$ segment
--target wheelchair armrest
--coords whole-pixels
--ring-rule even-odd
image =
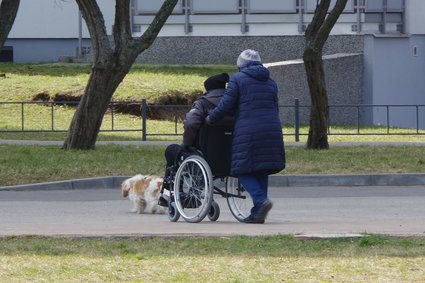
[[[229,126],[233,126],[235,121],[234,117],[232,116],[224,116],[223,118],[212,124],[210,124],[204,123],[204,126],[211,127],[216,127]]]

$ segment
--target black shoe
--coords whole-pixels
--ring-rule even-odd
[[[264,222],[264,218],[263,220],[258,218],[259,217],[252,216],[254,215],[249,215],[249,216],[242,221],[242,222],[250,224],[263,224]]]
[[[261,203],[259,207],[257,212],[254,217],[255,218],[264,223],[267,216],[273,205],[273,203],[268,199],[267,199]]]

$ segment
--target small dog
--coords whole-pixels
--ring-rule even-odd
[[[157,176],[151,175],[141,175],[139,174],[127,179],[122,183],[121,188],[122,197],[126,197],[129,196],[129,198],[133,203],[133,207],[131,211],[141,214],[145,212],[153,214],[156,213],[165,213],[165,208],[158,205],[158,201],[160,194],[161,187],[163,183],[163,178]]]

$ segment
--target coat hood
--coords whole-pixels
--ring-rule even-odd
[[[223,96],[225,89],[215,89],[207,92],[204,96],[206,99],[216,105],[218,105],[219,102]]]
[[[249,63],[240,70],[242,72],[248,75],[257,80],[263,81],[267,81],[270,77],[270,74],[268,69],[263,66],[261,62],[255,61]]]

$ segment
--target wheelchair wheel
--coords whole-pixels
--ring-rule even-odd
[[[168,217],[171,222],[177,222],[180,217],[180,214],[177,209],[176,204],[175,202],[171,202],[169,205],[168,210]]]
[[[208,214],[208,217],[210,221],[215,221],[219,218],[220,214],[220,209],[218,203],[213,200],[210,207]]]
[[[249,216],[253,203],[252,199],[247,191],[243,187],[239,182],[237,178],[231,177],[227,177],[225,181],[226,193],[233,195],[227,198],[227,202],[230,210],[232,214],[238,221],[243,222],[244,219]]]
[[[176,173],[174,183],[174,195],[176,206],[178,211],[185,221],[193,223],[199,222],[203,220],[209,211],[213,197],[213,180],[210,168],[207,162],[201,157],[197,155],[192,155],[184,160],[179,167]]]

